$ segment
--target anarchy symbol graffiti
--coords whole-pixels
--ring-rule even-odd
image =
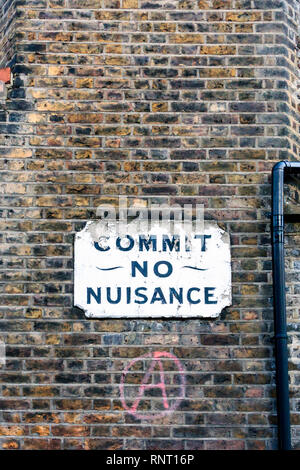
[[[139,419],[155,419],[170,414],[179,406],[180,402],[185,397],[185,373],[180,361],[175,355],[165,351],[155,351],[133,359],[123,370],[120,385],[120,395],[123,408],[129,413]],[[125,397],[126,393],[126,389],[129,389],[126,379],[134,365],[140,361],[151,362],[139,385],[133,401],[129,406],[128,401]],[[145,394],[150,389],[156,389],[160,391],[162,404],[162,411],[154,411],[151,413],[142,413],[139,409],[141,402],[146,399]],[[173,366],[171,367],[173,374],[177,376],[178,386],[175,387],[175,395],[170,393],[166,383],[166,376],[171,373],[165,370],[163,362],[167,360]],[[153,378],[154,374],[158,375],[159,382],[153,382]]]

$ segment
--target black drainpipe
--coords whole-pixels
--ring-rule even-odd
[[[291,450],[290,410],[289,403],[288,351],[287,346],[286,305],[285,271],[284,254],[284,212],[283,208],[284,192],[284,178],[285,174],[293,174],[300,173],[300,162],[295,162],[281,161],[274,165],[272,173],[272,222],[271,226],[272,232],[272,256],[273,278],[273,294],[274,316],[275,344],[276,366],[277,395],[278,435],[278,446],[280,450]]]

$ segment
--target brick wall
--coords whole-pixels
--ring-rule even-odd
[[[0,109],[1,178],[1,230],[0,339],[6,342],[7,362],[1,370],[0,443],[3,449],[276,449],[276,412],[274,376],[270,228],[270,170],[276,160],[297,158],[299,150],[296,82],[298,2],[273,0],[15,0],[14,43],[4,50],[2,65],[13,64],[14,83]],[[73,235],[95,216],[96,208],[102,202],[116,203],[119,195],[170,203],[204,203],[206,218],[216,220],[231,234],[234,302],[217,320],[152,321],[144,320],[86,320],[82,311],[73,307]],[[135,419],[122,408],[119,386],[122,372],[132,359],[157,351],[166,351],[176,356],[184,367],[186,380],[185,398],[172,414],[152,420]],[[290,318],[291,342],[293,447],[300,448],[299,427],[298,302],[293,303]],[[297,225],[290,225],[288,262],[292,287],[298,294]],[[134,394],[147,366],[145,361],[137,362],[126,392]],[[151,392],[141,405],[144,411],[161,411],[161,395]],[[168,394],[177,390],[178,379],[171,362],[166,367]],[[3,21],[1,32],[8,28]]]
[[[15,27],[14,29],[16,11],[15,4],[15,0],[2,0],[0,3],[0,67],[4,64],[10,64],[13,57],[15,53]]]

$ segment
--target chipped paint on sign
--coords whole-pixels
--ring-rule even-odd
[[[193,230],[187,231],[182,224],[174,224],[171,234],[168,227],[158,223],[146,233],[136,233],[128,223],[126,235],[119,236],[115,222],[92,221],[88,223],[82,231],[76,234],[75,245],[75,305],[83,309],[88,317],[102,318],[139,317],[148,318],[171,317],[179,318],[196,317],[217,317],[224,307],[231,305],[231,273],[229,236],[216,223],[206,222],[202,234]]]

